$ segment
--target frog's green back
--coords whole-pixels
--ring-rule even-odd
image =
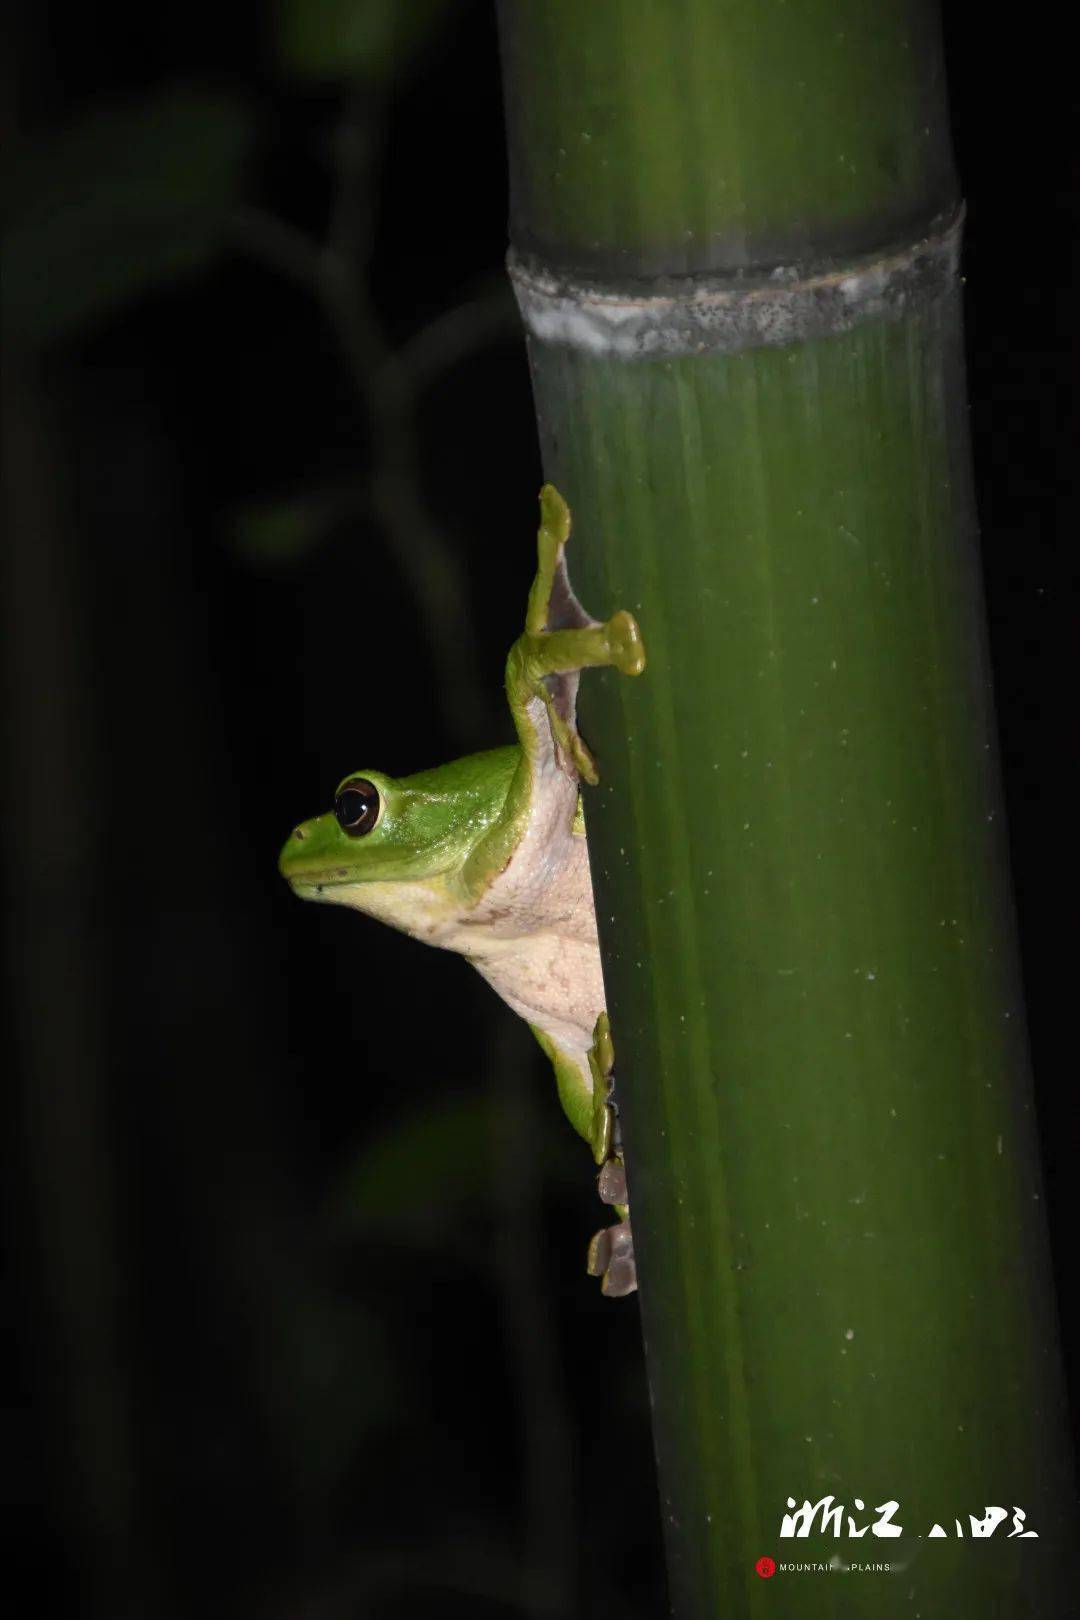
[[[510,784],[521,756],[516,744],[461,757],[446,764],[396,779],[398,816],[404,814],[408,824],[408,840],[419,848],[441,845],[456,847],[465,853],[498,818],[506,802]]]
[[[438,766],[396,779],[402,789],[439,799],[448,805],[460,800],[493,807],[495,814],[501,808],[520,757],[520,749],[515,743],[497,748],[474,753]]]

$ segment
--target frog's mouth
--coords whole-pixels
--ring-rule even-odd
[[[293,893],[302,898],[318,898],[322,896],[325,890],[329,886],[327,880],[310,877],[291,876],[286,879]]]
[[[302,897],[308,898],[321,896],[324,890],[343,886],[356,882],[355,875],[343,868],[317,868],[310,870],[289,870],[283,860],[279,865],[279,869],[293,891]]]

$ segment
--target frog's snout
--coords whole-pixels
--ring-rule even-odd
[[[298,825],[293,830],[280,852],[278,862],[278,869],[282,876],[291,881],[294,874],[293,870],[295,862],[301,858],[301,854],[296,845],[307,840],[309,836],[308,832],[303,825]]]

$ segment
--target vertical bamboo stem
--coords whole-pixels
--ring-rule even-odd
[[[512,176],[513,269],[527,326],[545,468],[575,511],[574,586],[594,613],[629,606],[641,620],[650,658],[643,680],[583,682],[582,719],[603,778],[587,807],[627,1154],[674,1607],[678,1616],[910,1614],[1064,1616],[1074,1506],[1011,913],[968,462],[955,259],[958,229],[935,15],[917,0],[691,3],[603,0],[586,7],[518,0],[502,9]],[[786,1503],[830,1494],[864,1526],[892,1499],[903,1537],[779,1539]],[[891,1563],[866,1579],[755,1574],[759,1559]],[[986,1504],[1023,1508],[1039,1538],[968,1543]]]

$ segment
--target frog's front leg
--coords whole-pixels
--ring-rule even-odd
[[[598,779],[595,763],[576,727],[577,675],[588,667],[612,667],[627,675],[638,675],[646,665],[642,636],[632,615],[621,609],[603,624],[590,619],[573,596],[566,577],[564,551],[570,532],[570,514],[566,503],[552,485],[546,485],[541,493],[541,524],[538,536],[538,567],[528,598],[525,630],[512,647],[507,661],[506,686],[509,703],[526,759],[532,764],[549,744],[537,712],[538,702],[544,705],[551,739],[564,767],[594,786]]]
[[[603,623],[591,619],[571,592],[563,554],[570,532],[570,509],[552,485],[542,489],[537,569],[529,593],[524,630],[508,653],[504,683],[521,753],[500,818],[478,842],[462,871],[464,893],[482,900],[498,876],[515,863],[520,872],[550,860],[553,837],[566,837],[576,829],[579,779],[596,784],[597,767],[576,726],[576,700],[581,670],[608,666],[628,675],[638,675],[646,666],[642,638],[634,618],[623,609]],[[541,803],[550,815],[532,814]]]

